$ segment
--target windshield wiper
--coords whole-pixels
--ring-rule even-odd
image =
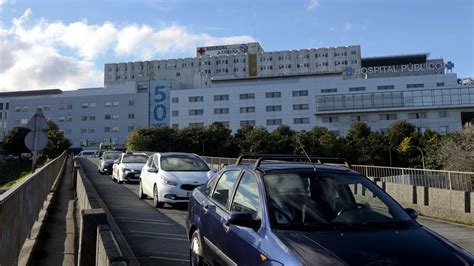
[[[280,224],[276,226],[278,229],[291,230],[338,230],[348,228],[348,224],[344,224],[318,223],[290,223],[286,224]]]

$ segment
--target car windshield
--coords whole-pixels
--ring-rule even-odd
[[[81,154],[85,156],[86,155],[95,155],[95,152],[84,152]]]
[[[123,163],[146,163],[148,159],[148,156],[144,155],[124,155],[122,162]]]
[[[118,159],[121,153],[104,153],[103,155],[103,159],[108,160],[114,160]]]
[[[161,169],[168,171],[208,171],[210,170],[207,164],[200,157],[192,155],[168,155],[166,156],[162,156],[160,160],[161,165]]]
[[[369,180],[359,175],[353,174],[318,172],[311,171],[270,173],[264,176],[265,185],[270,205],[270,213],[276,228],[303,230],[315,228],[336,228],[343,227],[352,228],[372,226],[389,226],[411,223],[411,219],[401,208],[380,189]]]

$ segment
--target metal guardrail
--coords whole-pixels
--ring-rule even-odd
[[[62,170],[66,161],[67,153],[63,152],[64,153],[38,170],[33,174],[23,180],[0,196],[0,265],[13,265],[17,262],[18,256],[25,241],[30,232],[33,225],[56,179],[62,174]]]
[[[353,170],[368,177],[373,177],[380,178],[382,182],[412,185],[444,189],[463,191],[474,191],[474,172],[463,172],[438,170],[420,169],[408,168],[386,167],[378,166],[356,165],[352,165]],[[218,170],[222,169],[225,165],[235,164],[238,158],[211,157],[207,156],[202,157],[210,164],[214,165]],[[246,162],[254,164],[255,160],[244,160]],[[342,164],[336,164],[334,165],[345,166]]]

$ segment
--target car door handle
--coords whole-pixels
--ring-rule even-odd
[[[206,213],[208,212],[208,205],[204,205],[202,208],[205,214]]]
[[[228,232],[230,228],[230,224],[228,222],[224,222],[223,225],[223,229],[224,227],[225,232]]]

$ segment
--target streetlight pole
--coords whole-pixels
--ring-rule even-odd
[[[414,147],[419,150],[421,154],[422,158],[422,164],[424,170],[425,168],[425,163],[424,156],[423,152],[421,148],[417,146]]]

